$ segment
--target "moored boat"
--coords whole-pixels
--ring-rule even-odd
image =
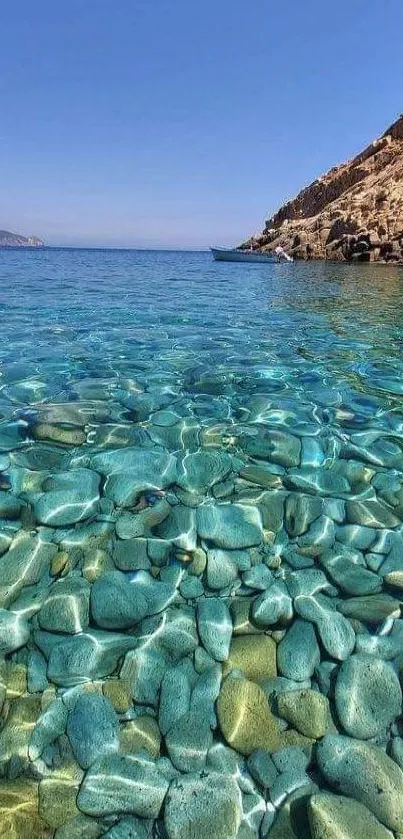
[[[214,260],[218,261],[235,262],[277,262],[277,257],[273,252],[267,253],[259,251],[237,249],[215,248],[211,248],[211,250]]]

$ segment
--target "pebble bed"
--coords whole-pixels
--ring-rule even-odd
[[[227,288],[204,256],[140,256],[134,272],[129,255],[33,254],[31,306],[20,299],[30,257],[9,255],[8,276],[17,283],[5,317],[6,340],[0,353],[0,835],[16,839],[295,839],[403,839],[403,439],[401,325],[395,316],[399,274],[389,268],[390,295],[379,311],[360,275],[320,266],[296,268],[274,266],[271,302],[262,298],[263,270],[246,274],[240,266],[228,267]],[[52,270],[59,296],[42,308]],[[36,323],[35,346],[26,336],[33,317]]]

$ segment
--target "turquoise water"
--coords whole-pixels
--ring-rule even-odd
[[[403,828],[403,725],[401,721],[403,549],[403,270],[390,266],[215,264],[206,253],[51,249],[0,251],[2,338],[0,345],[0,645],[4,660],[0,674],[0,770],[8,791],[39,808],[37,836],[92,836],[187,839],[186,822],[197,823],[198,836],[221,839],[290,836],[318,838],[321,819],[333,819],[335,832],[362,819],[367,833],[381,839]],[[376,786],[381,773],[389,787],[385,801],[377,801]],[[58,810],[62,786],[68,803]],[[354,778],[345,768],[355,760]],[[349,805],[331,796],[346,795]]]

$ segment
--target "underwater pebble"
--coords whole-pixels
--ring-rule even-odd
[[[236,836],[241,822],[242,811],[241,795],[235,780],[227,775],[214,772],[204,772],[200,775],[187,775],[172,782],[166,798],[165,805],[164,821],[168,839],[189,839],[189,825],[197,825],[197,839],[228,839]]]
[[[391,664],[371,656],[360,654],[351,656],[340,667],[335,687],[335,703],[338,716],[345,731],[352,737],[360,739],[369,739],[383,733],[387,728],[400,714],[402,710],[402,693],[398,678]]]
[[[157,818],[169,786],[168,782],[158,770],[155,763],[144,754],[130,756],[108,755],[94,761],[85,776],[77,797],[77,805],[84,814],[95,816],[101,816],[117,813],[132,813],[144,818]]]

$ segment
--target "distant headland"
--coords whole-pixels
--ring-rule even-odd
[[[35,236],[25,237],[19,234],[16,234],[9,231],[0,230],[0,247],[43,247],[45,246],[44,242]]]

